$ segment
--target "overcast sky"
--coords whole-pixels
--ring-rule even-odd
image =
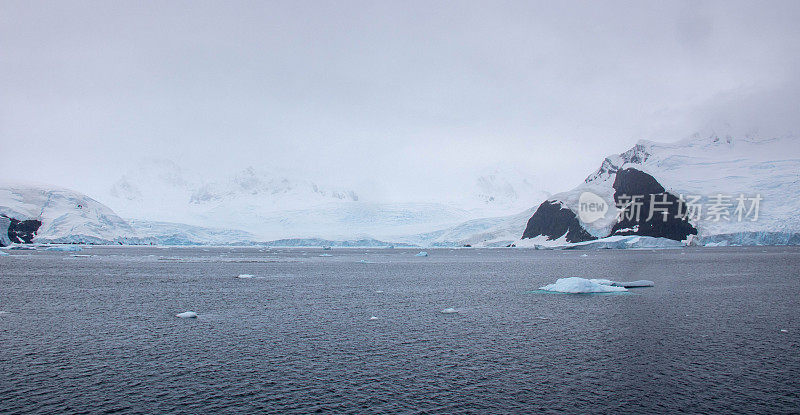
[[[486,166],[513,165],[541,178],[549,191],[568,190],[599,165],[604,156],[630,148],[639,138],[670,142],[712,128],[772,135],[797,132],[800,107],[800,1],[539,2],[269,1],[145,1],[49,2],[0,0],[0,147],[5,178],[56,184],[97,194],[143,157],[172,159],[190,172],[210,177],[250,165],[323,174],[327,179],[349,183],[367,177],[399,192],[436,191]]]

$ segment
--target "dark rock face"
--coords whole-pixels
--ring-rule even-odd
[[[615,190],[614,198],[618,208],[624,209],[620,214],[620,219],[613,227],[610,235],[635,235],[668,238],[679,241],[685,240],[690,234],[697,235],[697,229],[691,225],[686,217],[686,206],[684,202],[672,194],[665,191],[664,187],[651,175],[632,168],[628,168],[617,173],[613,186]]]
[[[539,207],[530,219],[524,232],[522,238],[533,238],[542,235],[546,236],[548,240],[555,240],[566,234],[566,241],[571,243],[587,241],[597,239],[586,231],[581,225],[573,211],[564,206],[560,202],[544,201]]]
[[[8,218],[10,222],[7,233],[11,242],[16,243],[31,243],[42,222],[38,220],[25,220],[21,221],[14,218]]]

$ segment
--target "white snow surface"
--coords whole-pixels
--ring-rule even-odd
[[[555,292],[579,294],[580,293],[596,293],[619,292],[627,292],[626,288],[603,284],[598,283],[591,280],[578,277],[569,277],[558,279],[555,283],[539,287],[540,290]]]

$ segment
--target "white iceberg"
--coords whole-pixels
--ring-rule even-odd
[[[379,318],[375,316],[372,316],[368,319],[371,320],[378,320]]]
[[[189,311],[181,313],[177,314],[176,313],[176,317],[181,318],[197,318],[198,316],[195,312]]]
[[[440,311],[442,312],[440,313],[445,314],[451,314],[458,313],[458,311],[456,309],[452,308],[446,308]]]
[[[428,253],[424,251],[422,251],[418,253],[414,256],[421,257],[427,257],[428,255]]]
[[[322,257],[331,257],[334,255],[328,254],[322,254],[318,256]]]
[[[65,246],[54,246],[46,248],[46,251],[52,251],[71,252],[79,252],[83,250],[84,249],[79,246],[72,245],[69,245]]]
[[[241,274],[237,276],[237,278],[244,279],[250,279],[254,278],[254,276],[250,274]]]
[[[597,293],[620,292],[626,292],[627,288],[602,284],[586,279],[578,277],[569,277],[558,279],[555,283],[539,287],[540,290],[565,293]]]

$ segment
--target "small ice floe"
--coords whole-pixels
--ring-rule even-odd
[[[639,280],[627,282],[614,281],[606,279],[589,279],[593,282],[599,284],[620,287],[629,288],[646,287],[650,287],[654,286],[654,282],[649,280]]]
[[[382,290],[376,290],[375,293],[380,294],[384,293],[384,291]]]
[[[378,320],[379,318],[375,316],[371,316],[369,319],[369,320],[374,321],[374,320]]]
[[[788,333],[788,330],[786,329],[780,329],[780,332],[784,333]]]
[[[443,314],[454,314],[459,312],[456,309],[452,308],[446,308],[440,311]]]
[[[237,276],[237,278],[242,279],[250,279],[254,278],[254,276],[250,274],[241,274]]]
[[[621,292],[626,292],[627,288],[602,284],[586,279],[578,277],[569,277],[558,279],[555,283],[539,287],[539,290],[554,292],[579,294],[582,293],[598,293]]]
[[[635,280],[637,281],[623,282],[616,281],[613,285],[615,286],[627,288],[648,287],[653,287],[655,282],[648,280]]]
[[[417,257],[428,257],[428,253],[426,251],[422,251],[414,255]]]
[[[582,257],[588,257],[588,254],[581,254],[583,255],[579,255]]]
[[[318,256],[322,257],[332,257],[333,255],[325,253],[324,253]]]
[[[198,316],[195,312],[189,311],[181,313],[177,314],[176,313],[176,317],[181,318],[197,318]]]
[[[373,262],[362,259],[362,260],[359,261],[359,263],[365,263],[365,264],[369,263],[373,263]]]
[[[71,252],[78,252],[83,251],[83,248],[79,246],[74,246],[67,245],[69,246],[55,246],[49,247],[44,250],[49,251]]]
[[[1,250],[0,251],[0,256],[6,256],[10,255],[8,253]]]

